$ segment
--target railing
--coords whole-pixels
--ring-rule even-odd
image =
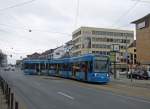
[[[11,90],[11,89],[6,81],[0,76],[0,87],[2,90],[3,96],[4,94],[4,99],[6,99],[6,102],[8,109],[19,109],[19,105],[18,101],[15,100],[14,95],[14,94]],[[1,103],[1,105],[2,105],[2,104]],[[3,109],[3,108],[2,107],[2,109]]]

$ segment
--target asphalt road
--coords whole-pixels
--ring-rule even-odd
[[[48,77],[35,76],[23,75],[23,73],[18,70],[14,71],[16,72],[7,72],[1,71],[0,73],[8,82],[14,90],[17,95],[18,96],[23,100],[26,105],[27,109],[150,109],[150,101],[139,98],[132,97],[118,94],[113,92],[104,90],[100,90],[88,87],[85,85],[76,84],[73,80],[67,80],[62,78]],[[81,84],[85,84],[87,83],[83,83]]]

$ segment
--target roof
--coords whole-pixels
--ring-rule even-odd
[[[40,54],[42,55],[46,55],[51,53],[55,50],[54,49],[51,49],[47,50]]]
[[[40,54],[36,52],[30,55],[27,55],[27,57],[35,57],[40,56]]]
[[[128,47],[128,48],[135,47],[136,47],[136,40],[134,40]]]
[[[150,13],[141,18],[130,23],[137,23],[142,20],[146,18],[150,17]]]

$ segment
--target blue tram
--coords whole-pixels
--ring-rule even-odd
[[[58,76],[62,77],[75,79],[85,81],[92,82],[105,83],[109,82],[110,78],[109,74],[110,70],[110,63],[109,58],[108,56],[104,56],[93,54],[88,54],[86,55],[75,57],[61,59],[47,60],[25,60],[24,63],[24,70],[25,74],[41,74],[39,75],[45,74],[53,76]],[[26,67],[27,66],[29,67]]]

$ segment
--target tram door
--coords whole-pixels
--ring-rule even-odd
[[[40,71],[39,66],[39,64],[35,64],[35,68],[37,73]]]
[[[80,63],[78,62],[76,63],[74,63],[72,69],[72,77],[76,77],[76,73],[80,71]]]
[[[82,62],[82,72],[84,72],[84,80],[87,80],[88,66],[88,62]]]
[[[74,63],[72,66],[72,77],[75,77],[76,71],[76,67]]]

